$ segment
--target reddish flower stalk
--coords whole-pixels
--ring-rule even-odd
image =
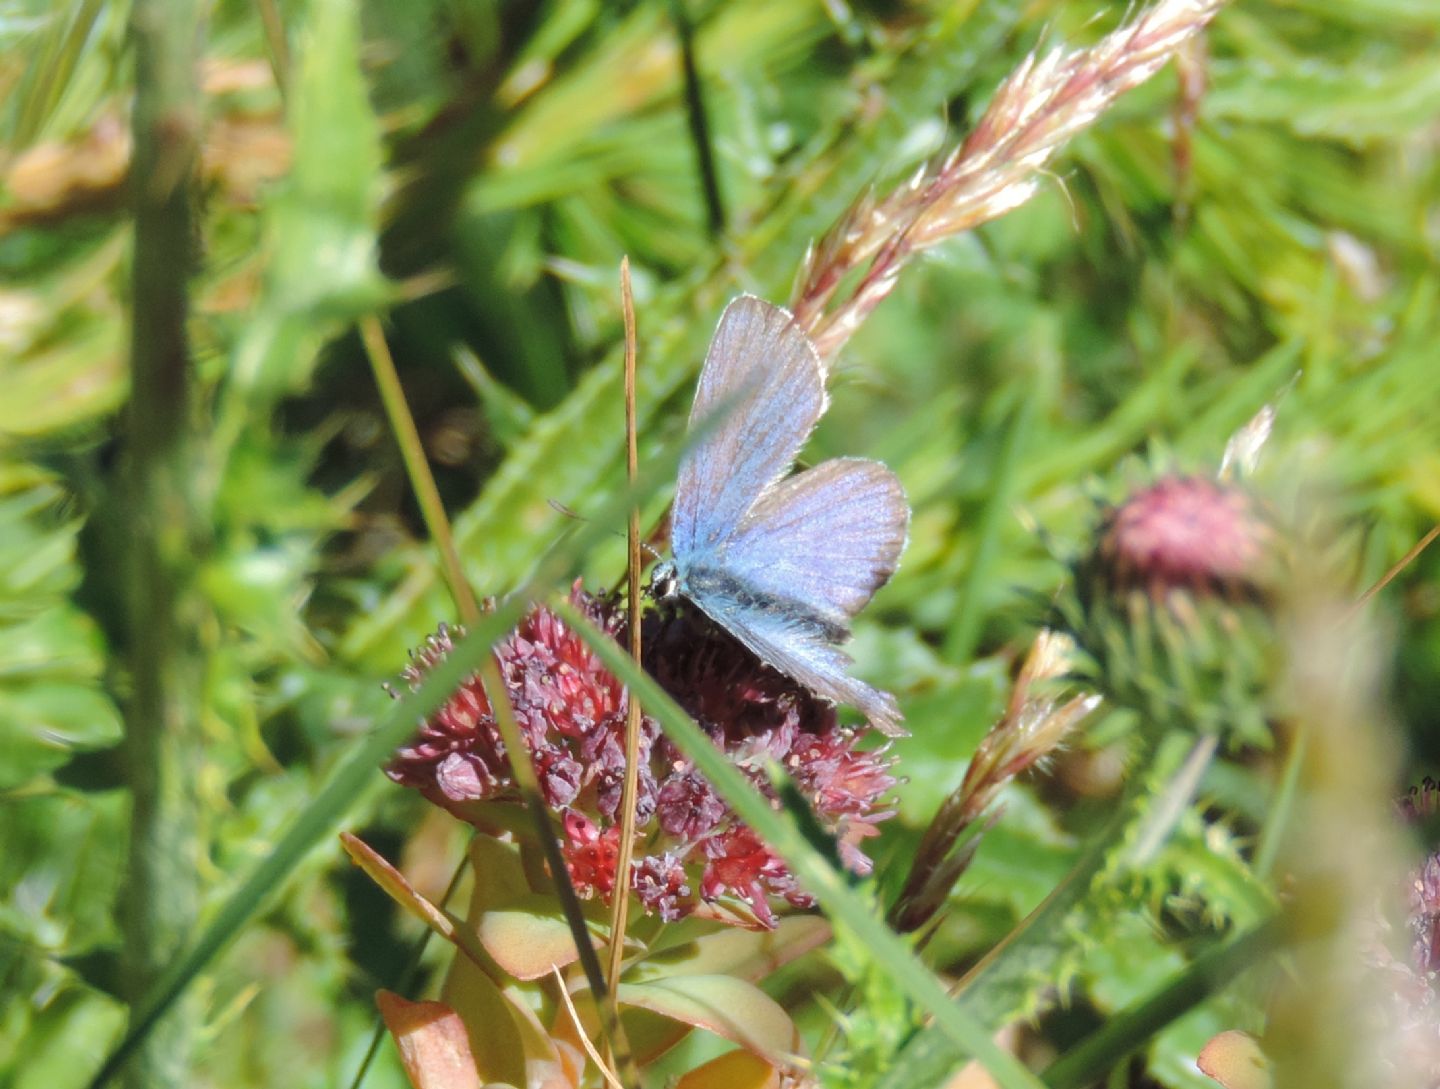
[[[923,167],[906,183],[881,200],[866,192],[809,254],[792,299],[792,310],[813,338],[822,357],[831,358],[892,289],[902,268],[915,253],[1013,210],[1032,198],[1048,165],[1066,142],[1097,120],[1122,94],[1150,78],[1216,15],[1225,0],[1161,0],[1089,49],[1031,54],[1000,87],[983,116],[963,144],[944,157]],[[848,300],[831,307],[843,279],[869,261],[868,267]]]
[[[1100,697],[1086,693],[1060,701],[1052,683],[1067,672],[1073,645],[1067,635],[1044,629],[1037,638],[1016,681],[1006,712],[981,741],[959,788],[945,800],[923,836],[904,887],[891,912],[891,923],[904,933],[923,927],[937,912],[972,859],[979,837],[961,838],[992,809],[1003,787],[1055,751],[1086,716],[1100,704]]]

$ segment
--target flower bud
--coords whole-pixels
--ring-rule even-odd
[[[1103,514],[1091,552],[1075,566],[1074,596],[1058,605],[1064,624],[1088,659],[1087,678],[1115,703],[1139,711],[1148,729],[1184,726],[1200,733],[1220,734],[1239,744],[1269,744],[1264,705],[1276,643],[1269,608],[1274,584],[1278,536],[1254,497],[1240,487],[1201,477],[1165,476]]]

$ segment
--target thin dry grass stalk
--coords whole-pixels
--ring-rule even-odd
[[[974,130],[958,148],[921,168],[909,181],[882,199],[867,191],[809,253],[792,300],[792,310],[814,340],[823,358],[832,357],[893,287],[900,271],[913,254],[1020,207],[1038,190],[1045,170],[1064,143],[1097,120],[1122,94],[1150,78],[1218,13],[1226,0],[1161,0],[1090,48],[1070,51],[1057,47],[1044,54],[1032,53],[1003,83]],[[850,272],[869,264],[849,298],[837,306],[833,299]]]

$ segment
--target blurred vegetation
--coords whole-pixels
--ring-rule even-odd
[[[253,868],[389,702],[381,687],[439,621],[455,618],[355,330],[360,318],[381,317],[474,588],[497,596],[515,587],[566,523],[550,502],[593,511],[624,482],[617,262],[629,254],[639,307],[641,460],[674,446],[704,345],[725,299],[743,289],[783,302],[806,249],[869,185],[888,187],[961,138],[999,81],[1037,44],[1093,41],[1126,11],[1094,0],[810,3],[797,0],[493,3],[482,0],[219,2],[198,42],[200,160],[188,329],[196,371],[192,497],[205,542],[194,560],[189,636],[200,664],[191,782],[201,904],[213,907]],[[1224,10],[1186,65],[1206,83],[1188,122],[1173,68],[1129,96],[1065,152],[1051,184],[1029,205],[917,262],[844,352],[812,454],[881,457],[905,482],[916,515],[901,571],[862,618],[854,650],[864,676],[898,693],[907,716],[898,814],[875,853],[886,884],[1005,702],[1010,672],[1092,520],[1095,496],[1117,497],[1148,463],[1212,472],[1231,434],[1271,401],[1279,410],[1269,462],[1325,486],[1355,594],[1378,578],[1440,517],[1440,153],[1440,16],[1424,0],[1242,0]],[[136,85],[127,3],[14,1],[0,7],[0,450],[0,1085],[39,1089],[84,1085],[125,1022],[121,917],[130,803],[121,739],[143,635],[126,629],[126,464],[133,229],[125,183]],[[197,1085],[346,1085],[369,1040],[375,987],[399,985],[416,931],[330,844],[316,850],[194,991]],[[1204,787],[1229,816],[1187,813],[1149,885],[1104,921],[1043,1033],[1060,1046],[1174,972],[1183,952],[1130,907],[1204,904],[1185,927],[1256,921],[1269,901],[1241,860],[1273,788],[1265,759],[1217,764]],[[1068,772],[1105,753],[1103,723],[1047,778],[1012,791],[928,957],[956,969],[986,950],[1059,881],[1107,798]],[[1413,562],[1379,599],[1394,648],[1382,659],[1409,753],[1396,792],[1440,763],[1440,552]],[[460,832],[379,775],[344,818],[437,898],[460,854]],[[1225,999],[1200,1010],[1153,1041],[1148,1075],[1166,1086],[1208,1085],[1184,1058],[1231,1020]],[[877,982],[870,1021],[845,1041],[853,1085],[892,1052],[905,1014]],[[620,539],[590,552],[580,573],[597,587],[614,585],[624,565]],[[778,993],[837,978],[819,957],[773,981]],[[678,17],[692,21],[699,98],[684,85]],[[403,1084],[388,1049],[367,1085]],[[819,1038],[830,1015],[801,1001],[801,1019]],[[856,952],[843,944],[830,953],[854,982]],[[724,227],[701,176],[708,155]]]

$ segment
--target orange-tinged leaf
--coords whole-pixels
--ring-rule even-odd
[[[645,983],[622,983],[618,991],[619,1003],[653,1012],[683,1023],[708,1030],[778,1065],[787,1063],[801,1048],[798,1031],[788,1015],[776,1002],[751,983],[723,975],[673,976]]]
[[[492,979],[465,957],[455,957],[442,990],[441,999],[458,1014],[467,1033],[471,1054],[484,1083],[508,1082],[514,1085],[526,1085],[526,1059],[521,1030],[513,1011],[513,1005]]]
[[[396,868],[361,840],[347,832],[340,836],[344,848],[354,862],[384,891],[398,904],[419,918],[436,933],[458,947],[464,955],[494,974],[494,966],[469,929],[461,925],[447,912],[433,904],[418,892]]]
[[[467,958],[457,957],[452,963],[442,991],[442,998],[458,1013],[467,1031],[473,1056],[487,1086],[498,1080],[532,1089],[573,1089],[584,1067],[569,1053],[560,1051],[527,1004],[499,986]]]
[[[450,1007],[438,1002],[411,1002],[389,991],[381,990],[376,993],[376,1002],[383,1020],[395,1041],[408,1076],[415,1089],[480,1089],[482,1082],[470,1049],[467,1032],[460,1018]]]
[[[511,906],[484,911],[475,922],[478,939],[486,950],[505,971],[521,980],[533,980],[549,974],[553,968],[565,968],[579,957],[569,925],[552,895],[532,894]]]
[[[688,1072],[678,1080],[674,1089],[778,1089],[780,1084],[779,1069],[747,1050],[736,1050],[724,1054]]]
[[[1197,1057],[1197,1065],[1201,1071],[1226,1089],[1271,1089],[1273,1082],[1270,1063],[1254,1037],[1242,1031],[1231,1030],[1219,1034],[1208,1042]]]
[[[344,831],[340,836],[343,847],[354,863],[397,903],[415,915],[439,935],[451,941],[455,940],[455,927],[447,915],[419,893],[396,868],[356,836]]]

